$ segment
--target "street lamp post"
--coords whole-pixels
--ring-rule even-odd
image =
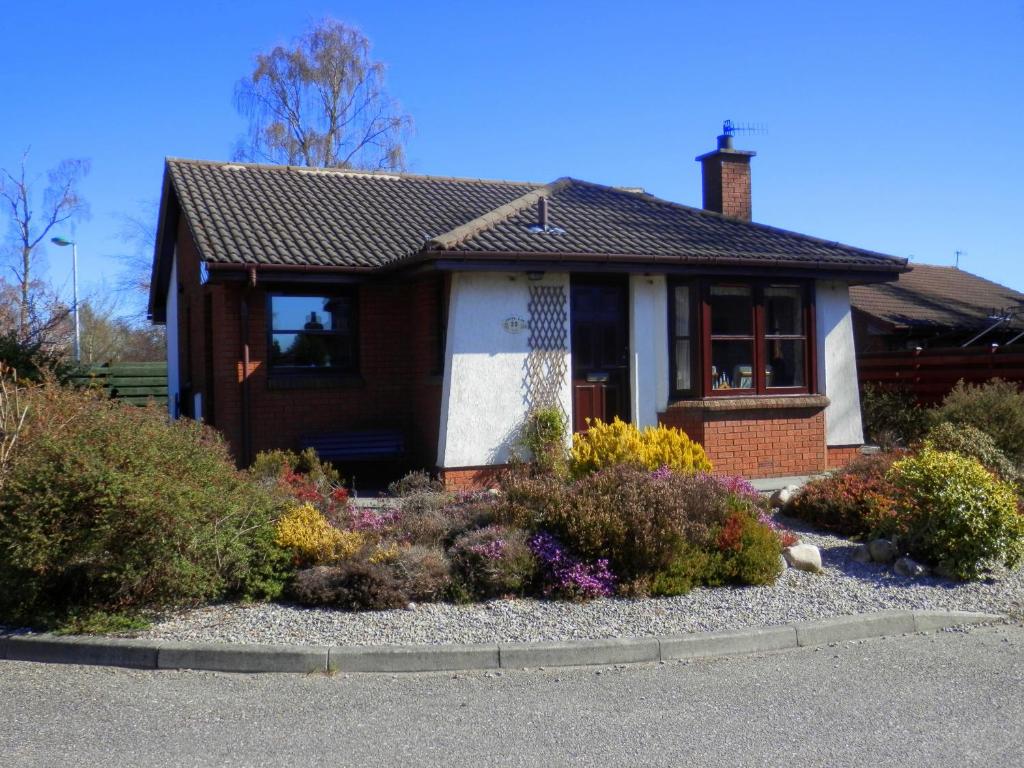
[[[74,342],[73,353],[76,364],[80,362],[80,331],[78,297],[77,266],[77,243],[66,239],[62,237],[55,237],[50,239],[53,244],[63,247],[70,245],[72,247],[73,269],[73,303],[74,325]]]

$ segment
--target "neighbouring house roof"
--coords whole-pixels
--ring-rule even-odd
[[[202,258],[210,267],[247,266],[368,272],[432,261],[501,259],[607,263],[626,262],[662,266],[715,266],[780,267],[889,275],[905,269],[906,260],[662,200],[640,191],[608,187],[565,177],[546,185],[531,183],[187,160],[167,159],[156,254],[151,309],[160,307],[168,268],[160,267],[173,248],[174,222],[183,215]],[[542,203],[547,209],[548,230],[536,231]]]
[[[980,329],[993,323],[991,316],[1009,308],[1024,309],[1024,294],[955,267],[913,264],[910,271],[900,275],[897,282],[852,286],[850,290],[851,304],[858,310],[896,328],[967,330]]]

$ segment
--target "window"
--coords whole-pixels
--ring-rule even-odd
[[[693,331],[695,326],[694,319],[694,285],[675,285],[673,289],[672,314],[671,322],[672,342],[673,391],[677,396],[694,395],[696,384],[694,358],[695,348]]]
[[[292,372],[316,371],[354,372],[357,368],[355,296],[348,293],[327,296],[276,294],[270,296],[269,363],[272,370]]]
[[[670,348],[672,392],[675,397],[808,393],[812,386],[809,326],[811,307],[809,286],[799,283],[787,284],[749,281],[741,282],[722,281],[698,286],[683,283],[672,286],[670,294]]]

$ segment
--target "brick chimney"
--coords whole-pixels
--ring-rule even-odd
[[[733,149],[733,137],[728,132],[717,137],[718,148],[714,151],[701,155],[696,158],[702,165],[703,189],[703,208],[735,218],[750,221],[752,217],[751,208],[751,180],[750,161],[756,152]]]

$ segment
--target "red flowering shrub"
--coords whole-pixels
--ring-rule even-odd
[[[787,513],[810,523],[816,527],[849,536],[864,536],[879,528],[896,513],[896,489],[886,476],[891,465],[904,454],[894,452],[863,457],[853,462],[846,468],[827,477],[808,483],[790,503]]]

